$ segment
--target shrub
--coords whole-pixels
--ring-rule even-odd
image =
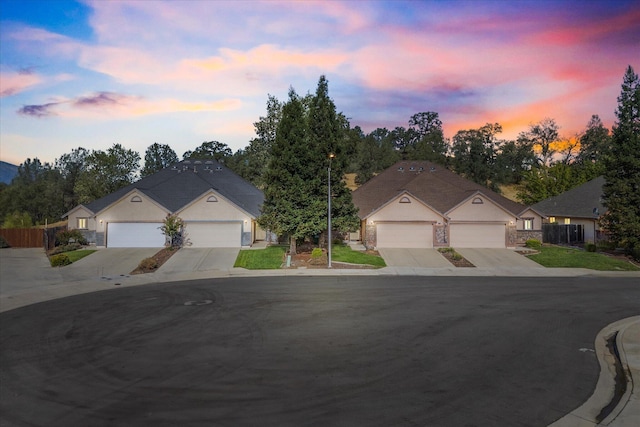
[[[62,230],[56,233],[56,239],[57,245],[65,246],[69,244],[70,240],[74,239],[73,240],[80,245],[86,245],[87,243],[85,238],[79,230]]]
[[[444,248],[439,248],[438,251],[442,253],[453,253],[456,251],[451,247],[442,247]]]
[[[586,243],[585,246],[585,250],[588,252],[596,252],[596,245],[592,243]]]
[[[69,258],[66,254],[59,254],[55,255],[50,258],[50,262],[52,267],[65,266],[71,264],[71,262]]]
[[[139,263],[138,268],[142,270],[152,270],[157,268],[158,266],[157,261],[153,258],[145,258]]]
[[[3,236],[0,236],[0,248],[6,248],[10,247],[10,246],[6,240]]]
[[[311,258],[314,259],[322,257],[323,253],[322,249],[320,248],[314,248],[311,253]]]
[[[535,239],[530,239],[525,242],[525,246],[529,248],[538,249],[541,247],[541,243],[539,240]]]
[[[55,247],[54,249],[50,251],[49,255],[54,255],[66,252],[77,250],[82,248],[82,245],[79,243],[71,243],[64,245]]]

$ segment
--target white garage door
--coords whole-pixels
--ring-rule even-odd
[[[379,223],[376,228],[377,238],[377,247],[382,248],[433,248],[433,233],[432,224],[418,223],[399,223]]]
[[[506,226],[503,224],[450,224],[450,245],[455,248],[506,248]]]
[[[114,248],[117,247],[155,247],[162,248],[165,244],[165,237],[160,230],[162,223],[109,223],[107,230],[107,239],[106,246]]]
[[[241,247],[242,239],[242,224],[239,222],[186,222],[185,226],[185,230],[187,234],[187,242],[192,247],[200,247],[204,248],[211,247]]]

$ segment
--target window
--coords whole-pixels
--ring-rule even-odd
[[[549,216],[549,223],[553,224],[557,222],[555,217],[551,216],[550,218]]]
[[[564,220],[564,224],[567,225],[568,225],[572,222],[570,222],[570,218],[565,218]]]
[[[472,204],[483,204],[483,200],[479,197],[477,197],[472,200]]]
[[[411,200],[407,197],[405,196],[400,199],[399,203],[411,203]]]
[[[524,228],[524,230],[533,230],[533,218],[523,218]]]
[[[87,229],[88,227],[88,223],[87,218],[77,218],[77,228],[80,229]]]
[[[133,202],[142,202],[142,200],[140,196],[135,195],[135,196],[132,197],[130,201]]]
[[[216,202],[219,200],[214,196],[212,195],[207,198],[206,202]]]

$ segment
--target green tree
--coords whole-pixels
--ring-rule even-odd
[[[589,167],[595,170],[594,174],[598,176],[604,173],[604,166],[602,162],[602,157],[609,149],[611,142],[611,136],[609,130],[605,128],[601,120],[598,115],[592,115],[585,131],[580,137],[580,150],[576,162],[583,167]]]
[[[497,190],[499,171],[496,167],[497,149],[499,142],[495,136],[503,131],[499,123],[491,124],[489,123],[479,129],[463,130],[458,132],[453,138],[452,152],[454,157],[452,161],[454,170],[468,179],[492,189]]]
[[[179,248],[183,246],[184,242],[184,236],[183,234],[185,226],[184,221],[178,216],[169,214],[165,219],[162,226],[160,228],[161,231],[166,238],[166,245],[172,248]]]
[[[522,180],[526,171],[530,170],[532,165],[536,163],[536,158],[531,146],[527,144],[522,144],[515,141],[503,141],[497,150],[496,165],[497,181],[504,184],[519,184]]]
[[[4,218],[2,226],[4,228],[29,228],[33,226],[33,222],[31,216],[26,212],[20,212],[16,211],[6,215]]]
[[[315,95],[312,99],[309,107],[307,123],[308,123],[309,151],[314,155],[315,161],[308,165],[314,176],[310,181],[315,187],[314,193],[322,203],[319,204],[323,212],[318,213],[320,217],[326,218],[327,206],[327,169],[329,161],[331,167],[332,227],[339,231],[344,232],[356,229],[358,225],[357,211],[352,201],[351,192],[347,187],[343,178],[349,163],[351,151],[348,136],[349,127],[347,119],[336,112],[336,107],[328,92],[328,82],[325,76],[320,76]],[[316,231],[326,231],[326,223]]]
[[[409,135],[412,139],[408,148],[406,157],[410,160],[426,160],[445,165],[447,161],[448,145],[444,137],[441,121],[437,112],[421,112],[413,115],[409,120]]]
[[[94,150],[87,156],[85,169],[80,174],[76,182],[74,189],[80,203],[87,203],[105,196],[117,190],[134,182],[137,177],[136,173],[139,167],[140,155],[136,152],[125,148],[119,144],[115,144],[106,151]]]
[[[67,212],[80,203],[74,189],[77,181],[80,175],[85,169],[88,157],[90,153],[87,149],[80,147],[72,150],[71,153],[66,153],[61,156],[55,162],[55,167],[60,173],[64,179],[63,190],[65,208]]]
[[[217,161],[223,161],[227,158],[231,157],[233,154],[232,150],[225,144],[218,141],[208,141],[203,143],[193,151],[188,151],[183,154],[183,160],[192,159],[214,159]]]
[[[292,87],[289,91],[289,99],[283,106],[281,118],[272,150],[269,166],[264,175],[265,186],[264,190],[265,198],[261,215],[257,220],[260,226],[279,235],[288,235],[290,239],[290,254],[296,254],[296,240],[302,238],[316,230],[320,224],[315,213],[318,208],[318,201],[310,191],[308,177],[313,174],[307,174],[313,158],[309,149],[302,102]]]
[[[624,76],[621,93],[617,99],[618,105],[616,112],[617,120],[613,127],[611,144],[604,157],[605,178],[606,182],[603,189],[603,201],[608,210],[602,221],[604,227],[611,235],[612,239],[621,245],[636,258],[640,260],[640,83],[637,75],[629,65]]]
[[[179,160],[174,150],[168,145],[154,143],[148,147],[145,153],[145,163],[141,173],[141,178],[155,173],[178,162]]]
[[[0,193],[0,217],[4,218],[9,214],[16,212],[28,214],[36,224],[43,224],[48,221],[53,222],[58,221],[65,210],[63,187],[63,179],[59,172],[48,163],[42,164],[38,158],[32,160],[28,159],[18,167],[18,173],[10,185]]]
[[[357,184],[362,184],[369,180],[376,174],[391,166],[399,160],[401,155],[395,148],[393,136],[391,132],[385,128],[377,128],[368,134],[363,138],[361,137],[358,142],[355,156],[356,160],[353,170],[357,173],[356,180]]]
[[[527,132],[521,132],[518,137],[518,143],[521,145],[526,145],[531,147],[535,153],[538,165],[543,166],[550,166],[554,161],[554,156],[556,153],[556,144],[559,139],[559,128],[554,119],[546,118],[539,122],[531,125]]]

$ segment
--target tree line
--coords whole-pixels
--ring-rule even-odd
[[[298,237],[321,233],[325,229],[327,173],[331,153],[333,208],[337,227],[348,228],[356,224],[355,212],[342,177],[347,173],[355,174],[357,183],[362,184],[399,160],[429,160],[444,166],[473,181],[499,192],[506,185],[516,185],[518,201],[528,205],[558,194],[603,174],[607,177],[609,211],[623,195],[630,201],[638,194],[639,147],[638,142],[639,87],[637,75],[630,65],[625,74],[616,112],[617,121],[611,130],[605,127],[598,115],[593,114],[580,134],[561,136],[559,125],[550,117],[531,124],[513,140],[501,139],[502,127],[499,123],[487,123],[479,128],[460,130],[450,139],[444,137],[442,121],[436,111],[417,112],[408,119],[408,127],[378,128],[366,134],[359,126],[351,127],[348,118],[338,111],[328,92],[328,80],[321,76],[315,93],[301,96],[291,87],[286,102],[268,94],[265,114],[254,123],[255,136],[245,148],[233,152],[227,145],[218,141],[208,141],[183,154],[182,158],[213,158],[224,163],[241,176],[265,191],[266,199],[261,223],[269,229]],[[116,143],[106,151],[77,148],[55,160],[54,164],[42,163],[37,159],[28,159],[19,166],[17,175],[10,185],[0,184],[0,215],[5,227],[57,221],[60,216],[78,204],[93,201],[180,160],[171,146],[154,143],[147,148],[141,170],[139,154]],[[613,189],[618,166],[628,172],[626,193]],[[627,209],[627,217],[640,225],[640,213]],[[632,229],[637,242],[640,232]],[[296,219],[286,223],[282,216]]]

